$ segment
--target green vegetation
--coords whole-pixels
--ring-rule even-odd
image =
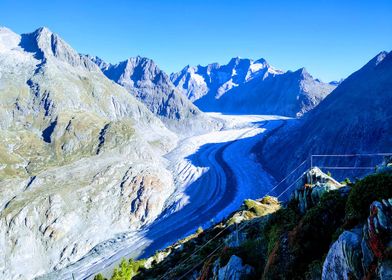
[[[289,234],[289,248],[294,256],[292,265],[291,266],[293,275],[297,275],[299,279],[306,272],[308,264],[316,261],[320,261],[324,254],[327,252],[332,241],[332,237],[336,230],[344,223],[344,211],[347,197],[342,195],[339,191],[331,191],[322,196],[319,203],[308,211],[306,213],[299,223]]]
[[[360,180],[354,184],[350,193],[348,199],[346,207],[346,213],[347,227],[351,228],[353,226],[366,220],[369,212],[369,206],[372,202],[377,200],[379,201],[383,199],[392,197],[392,173],[386,173],[375,174],[368,176],[364,179]]]
[[[308,269],[305,274],[305,279],[308,280],[317,280],[321,279],[322,270],[323,262],[319,260],[316,260],[309,264]]]
[[[98,273],[100,274],[95,275],[94,280],[106,280],[106,278],[104,278],[102,274]]]
[[[113,274],[110,280],[131,280],[134,276],[138,274],[139,270],[142,268],[144,268],[145,260],[141,260],[135,261],[133,259],[129,259],[128,262],[124,259],[123,259],[120,264],[119,266],[114,269]],[[94,280],[104,280],[107,279],[103,277],[102,274],[99,274],[94,277]]]
[[[298,222],[300,217],[298,211],[294,206],[291,205],[286,208],[282,208],[272,215],[266,226],[264,231],[265,239],[267,242],[267,250],[268,254],[270,254],[278,241],[283,232],[293,228]]]

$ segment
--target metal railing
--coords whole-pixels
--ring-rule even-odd
[[[293,186],[296,186],[297,182],[303,177],[307,170],[312,170],[314,166],[315,168],[314,161],[315,158],[328,157],[338,158],[339,157],[351,158],[381,156],[392,156],[392,153],[369,153],[367,154],[313,154],[307,159],[302,162],[265,194],[268,195],[272,193],[292,176],[295,176],[293,181],[276,195],[278,199],[288,192]],[[177,279],[184,279],[190,273],[195,270],[202,265],[205,261],[213,256],[220,249],[224,246],[224,243],[221,243],[204,258],[197,262],[197,264],[193,266]],[[184,260],[176,265],[177,266],[183,265],[191,259],[197,253],[204,248],[230,227],[226,227],[220,231],[214,236],[210,238],[200,247],[196,250]],[[372,166],[341,166],[335,165],[333,166],[317,166],[320,170],[327,169],[332,169],[345,170],[349,169],[356,170],[364,170],[375,169],[376,165]],[[164,279],[164,278],[173,274],[174,270],[169,270],[158,279]],[[306,162],[310,162],[309,166],[304,172],[300,172],[299,177],[297,172],[299,171],[301,167],[306,167]],[[246,223],[236,228],[237,234],[246,227]]]

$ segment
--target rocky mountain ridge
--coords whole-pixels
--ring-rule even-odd
[[[162,210],[165,200],[173,190],[172,176],[166,168],[166,162],[161,156],[174,147],[178,137],[167,129],[159,119],[123,88],[107,79],[96,64],[79,54],[57,35],[46,28],[41,28],[32,33],[19,35],[6,28],[0,28],[0,144],[0,246],[5,257],[0,259],[0,274],[2,279],[29,279],[66,266],[78,260],[100,243],[123,232],[135,230],[152,221]]]
[[[280,130],[261,147],[256,147],[254,151],[268,163],[268,167],[275,176],[282,178],[292,170],[300,163],[308,158],[310,154],[355,154],[388,153],[392,148],[390,133],[392,123],[390,119],[392,115],[392,52],[381,52],[360,69],[347,78],[313,110],[292,126],[286,126]],[[379,163],[380,157],[358,157],[343,160],[328,157],[318,158],[317,165],[322,166],[347,166],[372,167]],[[357,173],[349,173],[351,178],[363,174],[363,171],[353,170]],[[342,175],[349,176],[345,170]]]
[[[169,76],[158,67],[153,60],[143,57],[138,56],[126,60],[114,65],[107,63],[96,57],[91,57],[91,60],[99,66],[102,71],[108,78],[124,87],[129,92],[142,102],[170,128],[177,132],[188,134],[192,133],[194,134],[211,130],[219,125],[204,114],[195,106],[179,91],[176,88],[170,80]]]

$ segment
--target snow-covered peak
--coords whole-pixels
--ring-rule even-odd
[[[193,67],[187,66],[177,73],[173,73],[170,77],[172,81],[180,91],[181,90],[192,101],[198,100],[209,92],[214,92],[214,97],[219,98],[233,88],[259,77],[264,79],[271,75],[283,74],[283,72],[270,66],[266,60],[261,58],[255,61],[247,58],[233,57],[226,65],[219,65],[218,63],[214,63],[203,66],[198,65]]]
[[[19,45],[21,38],[21,36],[15,33],[9,29],[5,27],[0,27],[0,52],[8,51],[12,49],[17,47]]]

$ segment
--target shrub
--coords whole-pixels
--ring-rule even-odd
[[[350,193],[348,199],[346,207],[346,219],[348,227],[354,226],[365,221],[369,214],[369,207],[372,202],[377,200],[379,201],[383,199],[390,198],[392,197],[392,173],[381,173],[368,176],[354,184]]]
[[[111,278],[111,280],[129,280],[133,278],[134,276],[138,274],[140,268],[144,267],[144,265],[145,261],[143,260],[134,261],[133,259],[129,259],[128,262],[124,259],[123,259],[120,264],[118,268],[115,268],[113,274]]]
[[[267,253],[270,254],[275,245],[278,241],[280,237],[283,232],[292,229],[296,225],[300,217],[298,213],[291,207],[286,207],[288,208],[283,208],[279,210],[275,213],[271,215],[271,217],[267,223],[265,227],[264,236],[267,243]]]
[[[319,261],[328,250],[335,232],[343,224],[344,218],[344,211],[347,199],[347,197],[343,195],[338,191],[330,191],[330,192],[323,194],[318,204],[307,211],[299,223],[289,234],[289,245],[290,251],[293,257],[290,266],[289,274],[302,279],[304,274],[308,269],[308,264]]]
[[[100,273],[96,275],[95,274],[94,280],[106,280],[106,277],[105,279],[101,273]]]
[[[308,270],[305,274],[305,279],[308,280],[317,280],[321,279],[322,273],[323,262],[319,260],[316,260],[309,264],[308,269]]]

